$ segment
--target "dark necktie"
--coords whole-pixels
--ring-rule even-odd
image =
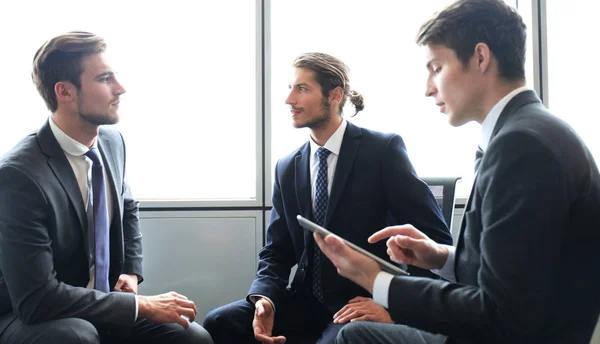
[[[323,147],[321,147],[316,151],[319,162],[317,176],[315,185],[316,189],[315,196],[315,221],[319,226],[324,226],[328,202],[328,180],[327,173],[328,169],[327,158],[331,152]],[[312,284],[314,296],[323,304],[323,295],[321,283],[321,252],[314,240],[313,253],[313,265]]]
[[[99,152],[97,148],[91,148],[85,155],[92,160],[92,184],[93,206],[95,253],[95,289],[105,292],[109,292],[109,283],[108,279],[109,269],[109,228],[108,209],[106,195],[106,189],[104,179],[104,174],[102,160]]]

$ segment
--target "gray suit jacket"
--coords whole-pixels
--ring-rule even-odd
[[[88,235],[88,223],[82,197],[73,170],[47,123],[36,133],[32,133],[0,159],[0,335],[15,316],[27,324],[72,317],[81,318],[101,326],[120,327],[133,325],[135,316],[135,296],[129,293],[103,293],[85,288],[89,280],[89,265],[85,245]],[[110,287],[114,287],[119,275],[124,273],[142,275],[142,247],[138,219],[138,204],[132,197],[125,179],[125,147],[121,136],[117,131],[101,128],[97,143],[110,179],[107,184],[113,200],[113,215],[110,231]]]
[[[449,335],[449,343],[589,343],[600,309],[599,275],[600,259],[600,178],[598,169],[588,149],[570,127],[547,111],[533,91],[526,91],[515,96],[506,106],[497,122],[488,148],[483,157],[464,217],[457,245],[455,267],[457,283],[395,277],[389,291],[390,312],[395,321],[431,332]]]

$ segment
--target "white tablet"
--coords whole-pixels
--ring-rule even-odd
[[[343,242],[351,248],[365,255],[374,260],[380,265],[381,269],[392,274],[397,275],[409,275],[409,273],[401,268],[390,263],[369,252],[358,246],[342,238],[340,238]],[[297,218],[301,226],[310,231],[318,233],[324,237],[332,233],[324,228],[305,218],[300,215],[297,215]]]

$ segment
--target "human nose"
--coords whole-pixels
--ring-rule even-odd
[[[295,96],[293,94],[293,90],[290,90],[290,91],[285,101],[285,104],[290,105],[296,104],[295,103]]]
[[[126,91],[126,90],[119,81],[115,79],[115,94],[117,95],[121,95],[127,92]]]
[[[436,92],[437,94],[437,89],[433,80],[432,76],[430,75],[427,80],[426,87],[426,94],[425,92],[426,97],[435,96]]]

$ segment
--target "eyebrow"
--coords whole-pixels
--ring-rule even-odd
[[[97,75],[95,79],[100,79],[104,77],[112,77],[115,73],[111,71],[107,71],[109,72],[100,73],[102,74]]]
[[[299,86],[309,87],[309,85],[305,83],[297,83],[299,84],[292,85],[288,85],[290,89],[293,87],[301,87]]]

